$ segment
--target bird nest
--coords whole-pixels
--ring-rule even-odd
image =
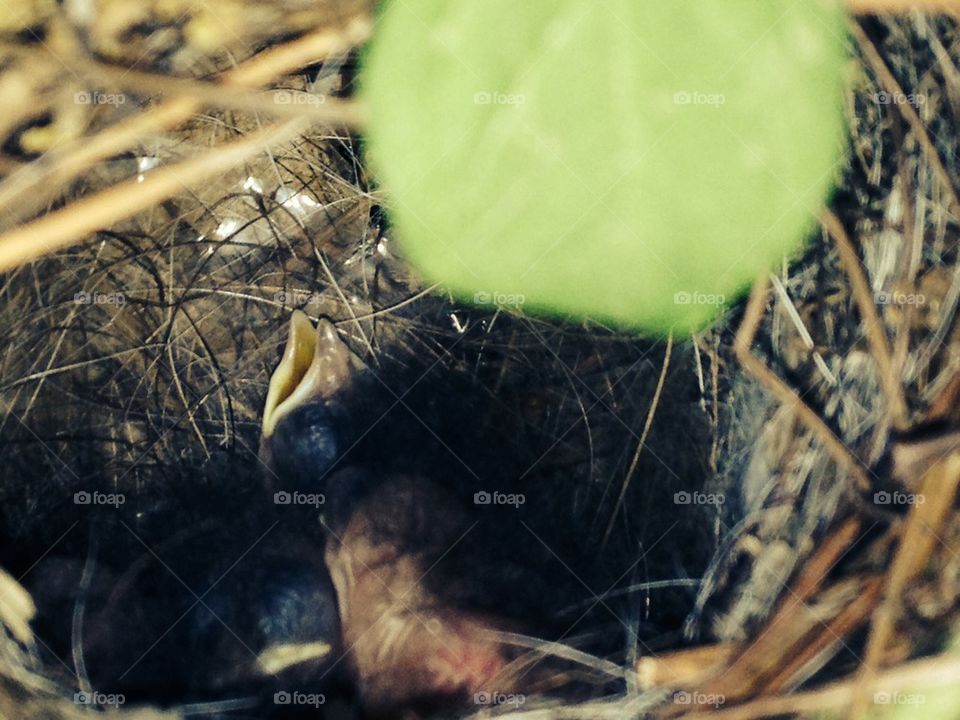
[[[463,713],[550,717],[715,716],[738,718],[835,713],[926,712],[939,703],[955,713],[960,662],[952,638],[960,590],[956,494],[960,471],[960,342],[956,322],[960,291],[957,196],[960,32],[954,18],[932,14],[870,15],[871,3],[853,3],[847,109],[851,147],[837,165],[838,190],[803,254],[755,281],[751,295],[708,330],[685,339],[643,340],[601,325],[534,319],[508,304],[469,307],[422,283],[406,265],[388,222],[387,202],[363,164],[354,87],[358,51],[373,30],[372,8],[359,0],[207,3],[113,0],[92,3],[34,0],[0,12],[0,98],[3,305],[0,309],[3,476],[0,491],[0,717],[75,718],[96,709],[121,718],[288,716],[240,693],[214,699],[150,692],[126,698],[95,667],[107,630],[96,606],[146,573],[190,575],[181,538],[193,528],[260,526],[258,441],[263,403],[292,309],[330,320],[377,380],[364,404],[371,421],[361,451],[444,479],[457,494],[498,492],[525,502],[482,517],[474,540],[449,553],[424,582],[445,601],[502,611],[526,634],[509,633],[521,666],[538,665],[523,692],[472,699]],[[188,652],[174,634],[150,673]],[[119,640],[140,662],[135,628]]]

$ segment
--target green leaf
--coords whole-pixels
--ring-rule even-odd
[[[513,301],[527,309],[592,318],[647,330],[689,329],[705,325],[761,271],[795,250],[811,230],[841,161],[844,133],[840,71],[845,60],[845,19],[838,2],[820,0],[589,0],[560,2],[543,0],[399,0],[387,3],[363,70],[363,91],[371,112],[368,139],[371,160],[391,198],[392,216],[407,256],[427,278],[479,302]]]
[[[957,720],[960,716],[960,690],[954,686],[945,687],[921,687],[895,691],[879,690],[872,695],[871,711],[868,715],[869,720]]]

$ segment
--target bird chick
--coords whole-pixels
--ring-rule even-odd
[[[52,636],[70,637],[71,618],[77,605],[87,609],[80,649],[94,687],[125,694],[132,699],[205,701],[246,693],[265,694],[290,688],[312,688],[331,684],[333,660],[340,654],[340,628],[335,593],[322,559],[322,548],[297,533],[274,525],[256,535],[243,524],[216,519],[202,527],[179,533],[167,543],[149,551],[120,573],[99,564],[88,582],[84,582],[85,565],[75,559],[48,558],[31,574],[32,588],[44,598],[40,620],[47,632],[53,623],[67,624]]]
[[[365,708],[376,715],[397,707],[446,705],[471,699],[479,691],[512,692],[513,682],[506,676],[510,657],[496,634],[506,624],[489,615],[455,607],[439,598],[425,583],[425,578],[470,529],[467,517],[454,499],[433,483],[417,477],[393,477],[364,498],[341,527],[331,527],[325,557],[337,595],[347,662]],[[337,482],[350,482],[350,478],[336,477]]]
[[[337,596],[343,653],[339,658],[347,668],[367,714],[393,717],[399,708],[435,709],[466,701],[480,691],[512,692],[512,684],[505,674],[511,657],[496,635],[506,624],[488,614],[454,606],[429,589],[424,580],[471,528],[469,512],[451,492],[419,475],[388,472],[360,461],[339,467],[344,449],[344,425],[349,425],[344,398],[362,364],[339,339],[331,323],[322,319],[314,333],[306,316],[295,311],[284,355],[271,381],[264,414],[261,454],[275,482],[301,482],[300,487],[325,493],[323,516],[328,535],[324,557]]]
[[[316,484],[334,465],[345,450],[342,430],[345,410],[339,399],[363,365],[338,337],[335,327],[326,319],[321,319],[315,331],[307,315],[298,310],[293,313],[290,322],[288,339],[281,361],[271,377],[264,409],[261,430],[260,459],[273,478],[304,487]]]

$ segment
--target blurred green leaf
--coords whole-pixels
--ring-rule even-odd
[[[372,113],[368,137],[371,159],[391,197],[392,215],[406,254],[425,276],[476,302],[507,302],[554,314],[585,316],[657,332],[703,326],[762,270],[796,249],[811,230],[842,156],[844,128],[840,72],[845,56],[845,21],[839,3],[822,0],[589,0],[560,2],[503,0],[402,0],[386,4],[364,70],[363,89]]]
[[[938,687],[934,688],[919,688],[908,691],[879,691],[873,694],[871,710],[868,716],[871,720],[958,720],[960,716],[960,689],[953,687]]]
[[[943,686],[943,679],[933,675],[930,686],[921,686],[906,690],[892,691],[879,686],[872,698],[871,710],[868,716],[869,720],[960,720],[960,688],[953,684]],[[941,658],[956,657],[960,648],[960,640],[955,633],[947,642],[946,652]]]

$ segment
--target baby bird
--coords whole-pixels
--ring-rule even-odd
[[[444,493],[443,489],[419,477],[392,477],[358,504],[342,527],[331,527],[325,557],[337,595],[345,657],[365,708],[374,714],[388,713],[392,708],[408,706],[439,706],[472,699],[475,694],[489,691],[512,692],[512,683],[507,676],[509,658],[496,633],[505,625],[492,616],[450,606],[429,590],[424,581],[442,554],[453,548],[469,528],[455,500]],[[338,476],[336,482],[349,482],[351,478]]]
[[[40,618],[48,633],[51,623],[67,623],[53,637],[69,637],[71,620],[79,601],[87,609],[81,646],[86,668],[95,689],[126,694],[132,701],[202,701],[253,694],[271,696],[274,692],[297,688],[303,691],[332,684],[334,659],[340,654],[340,626],[335,592],[322,559],[322,547],[288,529],[275,527],[258,537],[241,524],[217,520],[179,534],[144,555],[120,574],[99,565],[85,584],[83,563],[73,559],[46,559],[31,575],[32,589],[45,599]]]
[[[268,465],[272,481],[282,487],[295,483],[303,492],[321,491],[326,498],[322,517],[328,534],[324,558],[336,593],[343,650],[337,661],[346,667],[366,713],[375,716],[395,716],[398,708],[438,708],[472,700],[476,692],[513,692],[508,674],[509,652],[497,637],[507,624],[484,613],[452,606],[426,587],[425,579],[471,528],[469,510],[443,487],[415,474],[385,473],[360,461],[342,464],[350,427],[347,398],[364,366],[338,337],[334,325],[322,319],[314,332],[305,314],[294,312],[284,355],[271,381],[264,416],[260,458]]]
[[[335,327],[327,319],[321,319],[316,329],[302,311],[296,310],[291,317],[287,344],[280,362],[270,379],[261,428],[260,458],[274,480],[288,486],[315,487],[345,451],[342,427],[346,414],[342,399],[353,379],[362,368],[362,363],[338,337]]]

